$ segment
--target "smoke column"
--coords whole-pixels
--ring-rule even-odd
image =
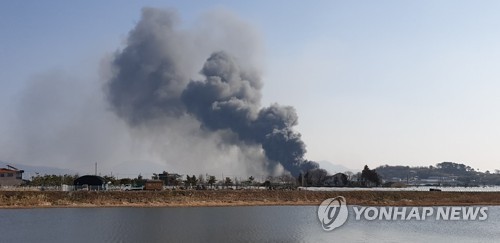
[[[126,46],[115,54],[111,64],[113,73],[106,86],[107,98],[114,112],[131,126],[147,125],[152,120],[179,118],[187,115],[195,117],[200,123],[203,130],[212,132],[229,131],[235,136],[226,136],[224,142],[230,144],[260,145],[267,160],[267,170],[271,172],[281,165],[286,170],[296,177],[302,171],[318,167],[317,163],[305,160],[304,155],[306,151],[305,146],[299,134],[292,129],[298,122],[298,117],[293,107],[274,104],[263,109],[260,105],[262,84],[259,70],[251,56],[237,50],[247,48],[251,34],[244,34],[245,28],[225,28],[227,38],[217,40],[220,46],[203,43],[204,38],[211,40],[210,32],[197,30],[189,32],[177,29],[176,24],[178,20],[173,12],[149,8],[144,8],[142,14],[142,18],[129,34]],[[206,62],[198,66],[200,78],[196,78],[193,72],[200,60]],[[223,46],[237,47],[227,51]],[[223,21],[226,16],[222,15],[216,17]],[[223,22],[232,22],[229,17]],[[236,50],[235,56],[230,52]]]

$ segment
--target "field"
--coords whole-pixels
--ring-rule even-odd
[[[205,191],[183,190],[169,191],[135,191],[131,192],[111,191],[90,192],[86,191],[65,192],[59,191],[0,191],[0,208],[25,208],[48,207],[172,207],[199,206],[240,206],[263,205],[318,205],[325,199],[338,196],[344,196],[349,205],[398,206],[437,206],[466,205],[500,205],[500,192],[432,192],[406,191],[351,191],[335,192],[313,191],[279,191],[257,190],[209,190]]]

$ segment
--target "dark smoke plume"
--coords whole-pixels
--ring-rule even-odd
[[[298,118],[293,107],[280,106],[276,104],[259,110],[260,92],[261,83],[259,79],[242,71],[233,59],[224,52],[216,52],[209,57],[201,72],[207,78],[203,81],[191,81],[182,95],[182,100],[186,105],[188,112],[196,116],[206,128],[214,130],[221,129],[229,129],[238,135],[241,140],[251,143],[261,144],[266,156],[271,161],[279,164],[296,176],[304,166],[316,167],[310,163],[304,160],[305,146],[301,139],[299,134],[293,131],[292,127],[296,125]]]
[[[113,61],[114,75],[109,81],[107,88],[108,99],[117,114],[128,121],[130,125],[137,125],[149,120],[164,117],[179,117],[186,114],[194,116],[201,124],[203,130],[211,131],[228,130],[235,134],[240,142],[251,145],[260,145],[269,162],[267,171],[273,171],[279,164],[296,177],[301,171],[319,167],[317,163],[305,160],[304,156],[306,149],[299,133],[295,132],[292,128],[297,125],[298,117],[293,107],[274,104],[270,107],[260,108],[262,82],[256,68],[242,66],[240,61],[224,51],[213,52],[203,65],[200,74],[205,78],[200,81],[188,81],[185,64],[191,52],[182,52],[189,41],[173,27],[174,22],[171,13],[154,9],[144,9],[142,18],[129,35],[126,48],[117,53]],[[234,36],[240,33],[229,33]],[[229,139],[227,143],[235,142]]]
[[[115,109],[117,114],[132,124],[136,124],[142,121],[156,118],[162,115],[180,115],[183,111],[183,106],[179,98],[188,80],[183,72],[178,60],[182,59],[179,46],[183,43],[183,37],[173,28],[177,18],[174,13],[145,8],[143,11],[142,18],[137,25],[129,34],[126,48],[116,55],[113,64],[115,75],[108,83],[108,100]]]

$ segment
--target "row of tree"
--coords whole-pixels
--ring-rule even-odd
[[[342,173],[338,173],[334,175],[330,175],[326,170],[319,168],[314,169],[307,171],[303,174],[300,174],[297,180],[299,185],[304,186],[343,186],[360,187],[364,187],[379,186],[382,182],[382,181],[376,170],[370,170],[366,164],[362,171],[355,174],[349,171]]]
[[[459,186],[496,185],[500,185],[500,170],[482,172],[464,164],[449,162],[442,162],[434,166],[422,167],[396,166],[383,165],[371,170],[366,164],[362,171],[355,174],[351,172],[339,173],[331,175],[325,170],[320,168],[309,170],[295,178],[290,175],[285,175],[274,177],[269,177],[263,182],[256,182],[254,177],[251,176],[247,179],[243,180],[236,178],[226,177],[220,180],[211,175],[188,176],[183,177],[179,176],[170,181],[166,181],[164,185],[181,186],[187,188],[195,188],[200,186],[212,188],[228,187],[237,186],[235,187],[262,186],[271,187],[275,185],[304,186],[349,186],[358,187],[377,186],[381,185],[382,181],[390,181],[398,177],[403,183],[428,178],[453,178]],[[72,175],[37,175],[32,177],[28,184],[32,186],[59,186],[63,184],[72,185],[74,180],[78,178],[78,174]],[[103,176],[106,181],[110,184],[116,186],[127,184],[139,185],[144,185],[146,180],[140,175],[135,178],[126,178],[118,179],[113,176]],[[158,175],[155,174],[151,179],[159,179]]]
[[[164,185],[168,185],[188,188],[209,187],[209,188],[230,187],[234,186],[239,187],[262,186],[270,187],[283,186],[287,186],[291,187],[298,186],[327,186],[327,180],[332,177],[326,170],[317,168],[310,170],[301,175],[297,179],[289,175],[285,175],[273,177],[269,176],[264,182],[256,182],[252,175],[245,180],[240,180],[236,178],[225,177],[223,180],[218,180],[214,175],[208,175],[206,179],[201,173],[198,177],[194,175],[186,175],[184,179],[180,176],[174,180],[166,181]],[[378,186],[380,183],[380,178],[375,170],[370,170],[367,165],[362,172],[355,175],[351,172],[341,173],[332,179],[334,185],[343,186]],[[70,175],[37,175],[32,177],[28,184],[32,186],[59,186],[63,184],[72,185],[74,180],[79,177],[78,174]],[[103,177],[108,184],[115,186],[130,184],[137,186],[143,186],[147,180],[140,175],[135,178],[125,178],[117,179],[117,177],[105,175]],[[156,173],[151,179],[160,179]]]
[[[207,179],[202,173],[198,177],[194,175],[186,175],[184,180],[181,176],[174,176],[161,178],[158,174],[154,174],[151,179],[156,180],[163,180],[165,185],[177,187],[181,186],[185,188],[197,188],[201,187],[206,188],[206,187],[213,188],[218,187],[241,186],[255,186],[255,179],[252,175],[246,180],[241,181],[236,178],[226,177],[222,180],[218,180],[215,176],[211,175],[207,175]],[[139,176],[138,179],[130,179],[128,178],[119,180],[121,184],[131,184],[135,185],[140,186],[145,184],[146,180]],[[176,173],[171,175],[177,175]],[[164,173],[168,175],[165,171]]]
[[[40,175],[36,174],[38,175],[32,177],[30,181],[29,180],[28,185],[35,186],[59,186],[64,184],[68,185],[72,185],[74,180],[79,177],[77,174],[73,175],[67,175],[69,174],[61,175]]]

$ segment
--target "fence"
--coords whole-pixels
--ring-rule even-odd
[[[121,186],[107,186],[109,185],[101,186],[95,186],[85,185],[81,186],[67,185],[62,185],[60,186],[0,186],[0,191],[117,191],[121,190]]]

